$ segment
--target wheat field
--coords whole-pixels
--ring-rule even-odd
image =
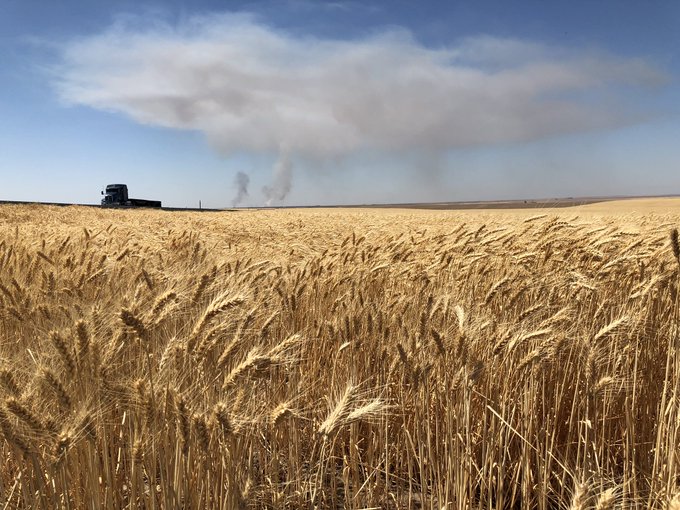
[[[4,508],[187,508],[314,508],[543,509],[680,508],[680,378],[678,294],[680,255],[671,233],[680,223],[680,206],[663,206],[635,211],[604,206],[542,211],[273,210],[207,213],[11,205],[0,206],[0,506]]]

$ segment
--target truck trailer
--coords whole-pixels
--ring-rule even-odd
[[[126,184],[109,184],[104,191],[101,192],[103,196],[100,204],[105,207],[142,207],[161,208],[161,201],[141,199],[129,198],[128,193],[128,189]]]

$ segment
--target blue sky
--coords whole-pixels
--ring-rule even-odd
[[[667,1],[507,2],[314,2],[310,1],[198,2],[125,2],[0,0],[0,199],[95,203],[105,183],[128,182],[132,197],[162,199],[165,205],[219,207],[233,206],[342,204],[610,195],[680,194],[680,55],[680,3]]]

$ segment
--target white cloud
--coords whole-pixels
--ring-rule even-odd
[[[569,133],[616,127],[633,122],[639,113],[616,93],[621,87],[657,85],[664,77],[645,61],[592,52],[579,53],[527,41],[502,39],[488,36],[467,39],[451,47],[432,49],[419,44],[408,31],[392,29],[367,39],[342,41],[294,35],[268,26],[247,15],[214,15],[192,18],[178,27],[140,21],[119,23],[104,33],[71,41],[64,48],[56,82],[61,98],[70,103],[124,114],[141,123],[203,132],[215,148],[225,153],[235,150],[279,152],[304,157],[336,157],[367,149],[392,153],[407,150],[442,151],[463,147],[526,141]]]

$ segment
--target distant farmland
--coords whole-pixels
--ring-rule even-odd
[[[570,209],[437,211],[393,209],[302,209],[241,211],[229,214],[18,205],[0,206],[0,446],[0,501],[8,508],[599,508],[680,508],[680,362],[678,346],[680,249],[671,233],[680,223],[680,199],[600,203]]]

